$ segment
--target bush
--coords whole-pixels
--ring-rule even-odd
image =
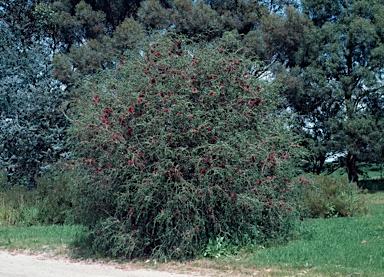
[[[2,188],[6,186],[7,182],[7,174],[5,170],[0,170],[0,188]]]
[[[114,71],[105,71],[84,83],[76,95],[77,108],[80,115],[71,127],[71,132],[79,141],[77,151],[79,167],[84,173],[84,179],[77,192],[79,205],[84,213],[84,224],[89,225],[94,248],[108,255],[129,257],[186,258],[201,254],[208,243],[220,239],[241,245],[251,241],[258,245],[270,240],[283,240],[289,238],[298,215],[295,208],[298,199],[296,187],[291,181],[296,169],[294,162],[299,149],[287,126],[288,122],[280,106],[277,87],[257,79],[258,64],[246,59],[235,52],[230,52],[211,44],[199,47],[179,37],[164,36],[159,38],[154,36],[152,44],[132,52]]]
[[[305,184],[304,193],[304,203],[309,217],[316,218],[318,217],[325,218],[338,216],[343,217],[349,217],[364,214],[367,210],[367,206],[364,200],[360,195],[360,191],[356,183],[351,183],[345,178],[340,177],[336,178],[328,176],[318,175],[310,175],[307,179],[301,178],[300,180]]]
[[[36,203],[38,210],[38,220],[39,224],[47,225],[54,224],[71,224],[78,223],[78,212],[73,207],[73,188],[75,185],[76,180],[74,171],[58,170],[46,174],[36,179],[37,189],[37,196]]]
[[[32,191],[23,186],[15,186],[11,188],[0,187],[0,227],[7,226],[29,226],[38,224],[38,211],[36,203],[36,191]]]
[[[9,188],[5,183],[0,189],[0,226],[27,226],[38,225],[61,224],[69,224],[78,223],[79,219],[76,210],[72,208],[72,187],[74,186],[73,171],[61,171],[57,170],[50,173],[47,173],[36,180],[37,187],[33,189],[29,189],[24,186],[17,185]]]

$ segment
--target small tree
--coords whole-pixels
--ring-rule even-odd
[[[27,185],[34,186],[34,178],[51,164],[67,153],[65,145],[67,121],[62,112],[62,104],[66,96],[59,83],[50,76],[49,69],[49,52],[45,46],[37,43],[31,47],[25,47],[18,36],[12,32],[4,22],[0,21],[0,141],[0,158],[1,166],[7,169],[9,183],[14,184],[18,182]]]
[[[279,107],[278,87],[255,78],[259,65],[246,59],[238,54],[212,44],[201,47],[191,44],[179,37],[171,39],[167,36],[154,39],[150,46],[145,45],[134,51],[114,70],[105,71],[88,81],[78,90],[77,107],[80,116],[73,124],[71,130],[79,141],[77,152],[84,175],[77,194],[79,209],[84,211],[84,224],[90,225],[93,245],[97,249],[111,256],[173,258],[197,256],[209,239],[224,238],[239,246],[247,243],[262,244],[270,239],[281,240],[289,237],[297,215],[295,208],[298,202],[296,186],[291,179],[297,171],[294,163],[298,148],[288,126],[285,114]],[[239,43],[226,34],[220,45]]]

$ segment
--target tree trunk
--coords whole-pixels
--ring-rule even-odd
[[[348,178],[350,182],[356,182],[357,185],[358,183],[358,177],[356,163],[356,156],[353,154],[349,152],[348,151],[347,160],[347,166]]]
[[[324,164],[326,159],[325,155],[322,155],[318,156],[316,160],[316,164],[315,168],[316,172],[317,175],[321,175],[319,174],[323,171],[324,167]]]

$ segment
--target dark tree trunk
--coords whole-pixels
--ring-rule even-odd
[[[350,182],[356,182],[358,185],[358,177],[356,163],[356,157],[355,155],[348,152],[347,159],[347,166],[348,178]]]
[[[316,169],[316,174],[319,175],[320,175],[320,174],[324,169],[324,164],[326,159],[325,155],[321,155],[317,158]]]

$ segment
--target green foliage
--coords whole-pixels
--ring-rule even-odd
[[[36,191],[31,191],[24,187],[16,186],[14,188],[8,189],[1,188],[0,193],[0,227],[9,226],[27,226],[34,225],[38,223],[38,211],[36,203]]]
[[[383,141],[383,99],[382,74],[384,57],[383,52],[383,38],[381,28],[383,21],[382,15],[375,11],[380,11],[384,7],[382,1],[303,1],[304,10],[312,20],[317,27],[312,29],[305,38],[305,42],[296,56],[298,68],[291,70],[294,76],[292,84],[297,89],[288,89],[286,94],[290,104],[302,119],[300,128],[304,130],[314,143],[313,151],[316,155],[318,168],[322,168],[326,157],[328,153],[349,153],[349,158],[347,162],[350,180],[357,181],[356,161],[378,162],[382,160],[384,148]]]
[[[281,104],[278,95],[278,88],[254,77],[253,73],[257,76],[258,64],[213,44],[200,47],[181,37],[159,36],[154,35],[150,46],[144,45],[134,52],[115,70],[104,71],[86,82],[77,91],[76,99],[79,116],[74,122],[71,131],[78,141],[77,153],[84,178],[77,193],[80,210],[84,212],[84,224],[90,225],[94,248],[110,256],[142,257],[146,256],[180,258],[192,257],[200,253],[210,239],[221,237],[241,243],[250,240],[263,245],[268,239],[281,240],[288,238],[298,215],[295,209],[298,191],[291,180],[296,171],[295,162],[299,149],[287,126],[288,122],[283,111],[278,109]]]
[[[367,212],[367,206],[361,194],[361,192],[355,183],[351,183],[345,178],[337,178],[328,176],[316,175],[311,175],[308,179],[302,178],[300,180],[304,185],[304,205],[309,217],[317,218],[318,217],[324,218],[331,217],[349,217],[362,215]]]
[[[0,226],[27,226],[38,225],[61,224],[73,224],[79,222],[79,212],[72,208],[72,189],[74,185],[75,175],[73,171],[55,171],[52,173],[48,173],[36,179],[37,188],[31,190],[23,186],[15,186],[11,188],[4,186],[0,188]]]
[[[8,185],[20,184],[33,187],[35,177],[50,169],[51,164],[62,158],[68,157],[69,153],[66,143],[66,129],[68,122],[64,115],[66,94],[60,86],[61,84],[50,75],[50,64],[49,51],[41,43],[36,43],[28,47],[23,44],[20,36],[12,32],[7,24],[0,20],[0,44],[4,47],[0,48],[0,169],[7,169]]]
[[[201,39],[210,40],[221,36],[224,31],[228,31],[237,30],[243,33],[247,32],[258,22],[263,10],[257,1],[239,1],[234,5],[206,5],[203,1],[175,0],[171,1],[168,8],[163,7],[159,0],[148,0],[142,2],[138,14],[139,21],[143,22],[146,27],[157,29],[168,28],[172,27],[177,33],[187,35],[190,37],[198,37]]]
[[[113,36],[101,36],[96,39],[90,39],[85,43],[70,46],[69,52],[63,52],[55,54],[53,58],[53,73],[55,77],[62,82],[69,85],[74,86],[84,78],[87,76],[94,74],[103,69],[110,69],[115,68],[118,63],[122,58],[124,52],[132,49],[148,40],[147,34],[144,31],[143,26],[133,19],[129,18],[121,23],[116,29]]]
[[[5,187],[7,183],[7,174],[5,170],[0,170],[0,187]]]
[[[213,258],[228,257],[234,255],[235,255],[239,252],[238,245],[237,247],[227,241],[225,237],[218,237],[215,239],[210,238],[203,252],[203,256],[209,258]]]
[[[73,187],[75,186],[76,178],[76,173],[72,170],[65,170],[57,171],[57,170],[50,173],[47,173],[42,176],[37,178],[36,182],[37,186],[37,191],[36,200],[38,212],[38,220],[39,224],[47,225],[56,224],[71,224],[78,223],[79,219],[78,215],[81,214],[73,206]]]

